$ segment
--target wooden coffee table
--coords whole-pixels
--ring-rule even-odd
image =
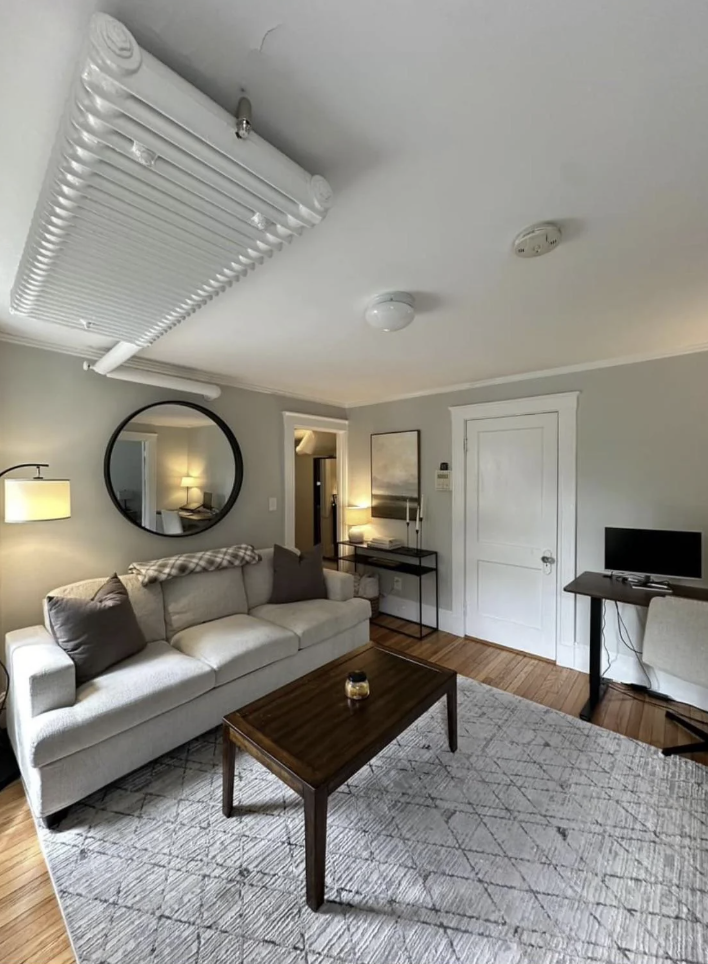
[[[395,653],[369,643],[223,718],[223,814],[228,818],[232,814],[236,746],[248,752],[305,799],[306,893],[308,907],[316,911],[324,902],[327,808],[328,797],[439,700],[446,695],[449,750],[457,750],[456,672],[417,659]],[[371,695],[364,701],[348,701],[344,689],[346,677],[353,669],[364,669],[370,679]]]

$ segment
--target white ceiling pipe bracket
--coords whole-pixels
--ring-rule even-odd
[[[106,375],[123,364],[140,350],[138,346],[134,344],[125,342],[119,342],[103,356],[97,361],[89,365],[89,368],[98,374]]]

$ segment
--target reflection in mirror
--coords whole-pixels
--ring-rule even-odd
[[[106,459],[106,482],[113,501],[130,521],[145,529],[166,536],[190,535],[211,527],[230,509],[238,494],[242,479],[242,461],[238,443],[226,425],[213,414],[191,403],[176,402],[152,405],[136,413],[122,424],[109,444]]]

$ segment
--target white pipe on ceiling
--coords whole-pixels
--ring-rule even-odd
[[[195,394],[209,400],[213,400],[219,397],[222,391],[218,385],[166,374],[138,369],[123,367],[118,367],[103,373],[108,378],[125,381]],[[102,374],[95,366],[87,362],[83,364],[85,370]]]

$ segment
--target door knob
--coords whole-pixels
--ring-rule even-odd
[[[555,559],[553,555],[551,550],[545,550],[541,557],[541,561],[543,564],[545,574],[550,574],[552,565],[555,563]]]

